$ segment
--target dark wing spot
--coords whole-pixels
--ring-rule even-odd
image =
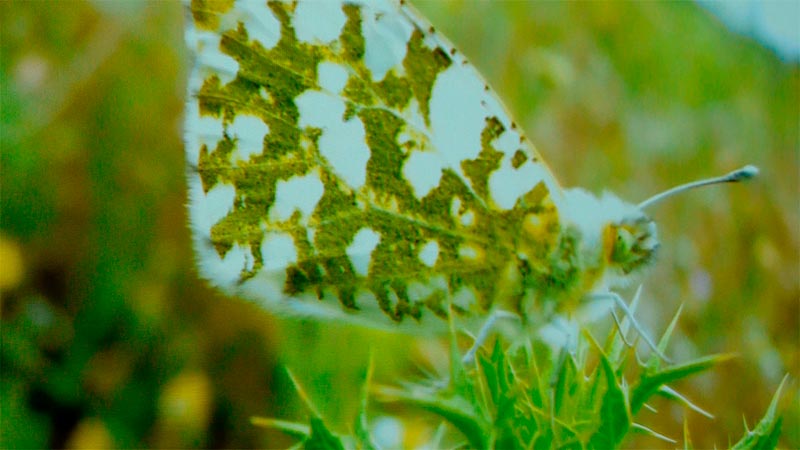
[[[524,164],[527,159],[527,157],[522,149],[518,149],[515,153],[513,157],[511,162],[513,168],[517,169]]]

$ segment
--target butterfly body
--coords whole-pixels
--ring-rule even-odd
[[[186,129],[190,219],[201,276],[228,293],[250,299],[279,314],[345,321],[369,326],[422,331],[446,329],[449,310],[465,320],[482,320],[499,308],[528,319],[575,307],[588,295],[618,284],[650,261],[657,247],[654,224],[636,207],[607,194],[598,198],[579,189],[562,189],[536,151],[474,68],[409,6],[391,1],[269,2],[192,1],[186,39],[195,59],[188,90]]]

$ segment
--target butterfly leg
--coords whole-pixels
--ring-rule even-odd
[[[462,363],[466,366],[472,365],[474,362],[476,353],[487,340],[497,321],[501,319],[510,319],[519,320],[519,316],[510,312],[501,310],[497,310],[492,313],[483,324],[480,329],[471,348],[466,353],[462,358]]]
[[[664,361],[669,363],[671,361],[658,347],[652,340],[635,318],[633,313],[623,299],[617,294],[613,292],[606,292],[593,294],[592,297],[596,299],[611,299],[623,312],[630,322],[633,327],[655,354]],[[624,331],[620,329],[621,334]]]
[[[633,347],[633,344],[628,341],[626,336],[627,330],[620,320],[617,314],[614,309],[610,309],[611,315],[615,323],[616,327],[619,332],[619,335],[623,342],[625,346],[629,348]]]

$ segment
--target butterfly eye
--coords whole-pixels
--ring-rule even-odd
[[[611,247],[609,261],[612,265],[619,267],[623,273],[627,274],[639,268],[643,267],[651,260],[658,245],[655,235],[655,226],[651,220],[643,219],[630,224],[612,226],[613,240]]]
[[[635,242],[635,239],[632,233],[624,227],[615,227],[616,234],[611,256],[611,260],[615,262],[621,262],[627,259]]]

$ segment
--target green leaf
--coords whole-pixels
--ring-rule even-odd
[[[410,385],[402,388],[396,388],[385,386],[379,387],[376,391],[381,397],[382,402],[396,401],[423,409],[439,416],[451,424],[463,434],[472,448],[486,448],[490,433],[491,426],[476,412],[475,405],[467,400],[459,390],[455,395],[451,389],[445,390],[433,387],[415,386]]]
[[[369,391],[372,379],[374,368],[374,354],[370,351],[370,357],[369,364],[367,368],[362,386],[360,404],[354,426],[355,432],[355,437],[361,448],[365,450],[373,450],[377,448],[370,436],[367,415]]]
[[[312,415],[310,418],[311,431],[311,435],[304,443],[303,447],[308,450],[344,450],[344,447],[340,439],[328,430],[321,418]]]
[[[732,358],[733,355],[720,354],[702,357],[690,362],[679,365],[672,366],[668,368],[652,374],[644,373],[638,383],[632,392],[630,406],[632,414],[636,414],[644,404],[661,386],[674,381],[682,379],[707,369],[717,364]]]
[[[657,432],[641,424],[633,423],[632,425],[632,429],[639,432],[650,436],[663,441],[673,444],[677,443],[677,441],[667,436]]]
[[[683,430],[684,438],[684,450],[694,450],[694,448],[692,444],[689,429],[688,422],[684,416]]]
[[[548,376],[552,369],[552,350],[546,345],[538,341],[533,341],[531,353],[526,352],[525,357],[530,363],[531,372],[530,375],[532,385],[528,392],[530,400],[535,408],[544,409],[550,403]]]
[[[776,415],[777,407],[781,394],[783,388],[788,378],[788,373],[783,379],[774,395],[766,413],[756,427],[752,431],[747,431],[740,441],[733,445],[732,449],[737,450],[764,450],[776,448],[780,435],[783,417]]]
[[[687,398],[678,392],[666,385],[662,385],[658,390],[658,393],[662,396],[682,404],[686,407],[710,419],[714,419],[713,415],[696,405]]]
[[[565,404],[573,395],[577,386],[576,380],[577,374],[577,370],[575,361],[565,350],[562,355],[559,373],[555,384],[553,398],[553,411],[556,416],[561,412]]]
[[[496,341],[492,356],[492,361],[496,372],[498,392],[498,398],[501,398],[503,395],[511,390],[514,382],[513,370],[509,361],[507,360],[505,351],[502,348],[499,341]]]
[[[479,354],[477,359],[481,371],[482,371],[489,394],[489,398],[493,405],[497,405],[500,391],[499,386],[498,374],[491,360]]]
[[[602,352],[600,356],[601,365],[606,383],[606,391],[604,395],[600,411],[600,417],[601,423],[599,428],[591,437],[588,447],[592,449],[608,449],[616,447],[628,431],[631,425],[631,418],[626,393],[616,378],[615,372],[610,362]]]
[[[670,339],[677,324],[683,308],[683,304],[681,304],[672,319],[669,325],[660,340],[657,347],[660,353],[664,355]],[[647,364],[647,372],[655,372],[660,368],[661,358],[654,352],[650,357]]]
[[[316,411],[315,407],[295,376],[287,367],[286,372],[297,392],[307,407],[311,412],[309,422],[310,426],[292,422],[277,419],[258,417],[251,417],[250,421],[254,426],[258,426],[276,429],[303,440],[302,445],[304,449],[321,450],[344,450],[344,446],[339,438],[329,431],[320,415]],[[368,370],[367,378],[368,380],[371,374]],[[366,407],[365,402],[362,406]]]
[[[457,343],[457,334],[453,318],[455,314],[451,306],[448,318],[450,350],[450,386],[462,394],[470,396],[468,399],[472,404],[475,404],[474,390],[471,379],[467,375],[466,369],[462,360],[462,356]]]
[[[289,435],[299,439],[307,439],[311,433],[310,426],[294,422],[278,419],[254,416],[250,418],[250,422],[254,426],[279,430]]]

